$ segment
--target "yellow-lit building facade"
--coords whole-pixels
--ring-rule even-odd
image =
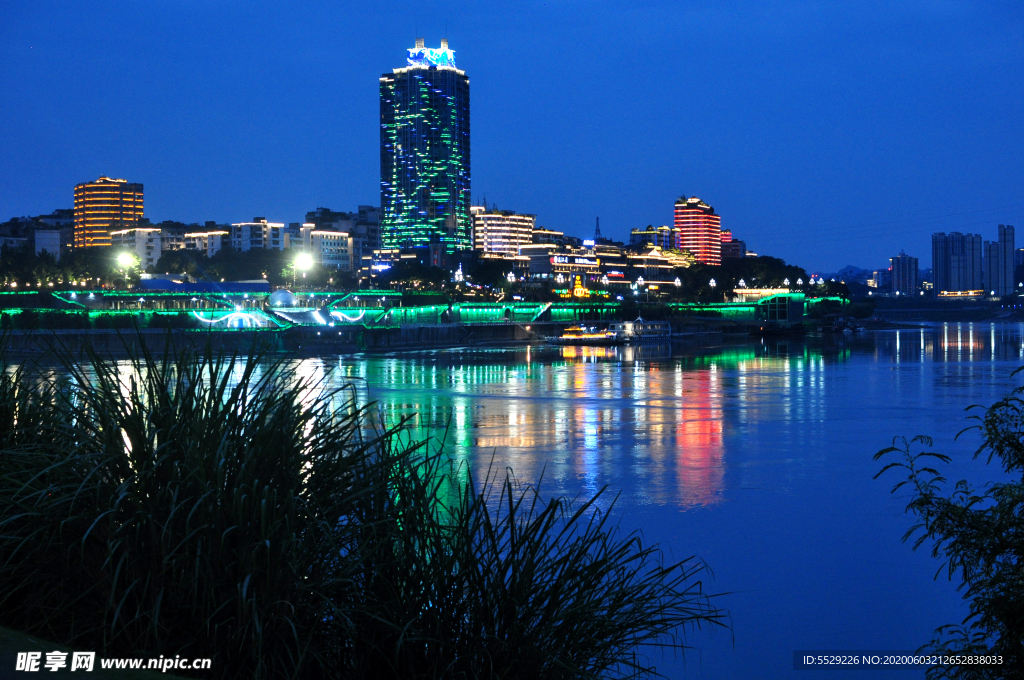
[[[518,256],[520,247],[532,243],[536,216],[528,214],[520,214],[510,211],[488,210],[480,205],[470,207],[473,225],[474,249],[482,252]]]
[[[74,247],[112,246],[110,231],[133,228],[143,216],[143,185],[139,183],[130,183],[123,179],[113,179],[105,176],[93,181],[76,185],[74,193]]]

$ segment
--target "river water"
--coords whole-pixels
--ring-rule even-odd
[[[624,530],[639,530],[677,559],[696,554],[714,570],[709,590],[728,593],[719,603],[730,611],[732,631],[695,632],[688,640],[695,647],[682,658],[653,658],[668,677],[723,678],[778,678],[807,675],[793,670],[793,650],[912,650],[928,640],[934,627],[960,621],[966,609],[946,577],[933,578],[940,564],[924,551],[914,552],[900,538],[913,522],[904,512],[907,496],[889,494],[896,477],[872,480],[881,465],[871,457],[898,435],[931,434],[938,450],[957,455],[954,471],[977,475],[979,466],[968,461],[978,438],[970,433],[954,443],[954,436],[968,424],[965,406],[992,403],[1021,381],[1010,376],[1024,355],[1024,325],[940,324],[923,328],[781,341],[724,340],[710,346],[674,348],[563,348],[467,349],[303,360],[305,372],[332,376],[331,381],[355,383],[362,397],[377,401],[390,419],[408,416],[420,436],[444,438],[447,449],[480,476],[491,466],[510,469],[523,481],[543,479],[542,492],[554,495],[592,494],[606,486],[620,496],[614,511]],[[923,677],[919,671],[869,671],[875,677]],[[832,677],[829,671],[810,671],[814,677]],[[844,678],[861,671],[839,671]]]

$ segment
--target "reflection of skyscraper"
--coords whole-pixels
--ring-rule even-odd
[[[704,370],[689,375],[687,379],[698,382],[698,388],[685,390],[676,431],[678,502],[683,507],[708,505],[720,502],[724,476],[723,453],[723,428],[724,414],[722,410],[720,388],[715,383],[720,378],[715,370]]]
[[[415,47],[409,50],[408,65],[380,77],[381,155],[382,245],[386,248],[422,246],[432,242],[444,243],[448,251],[471,248],[469,78],[455,67],[455,55],[444,39],[438,49],[424,47],[423,38],[417,38]]]
[[[690,198],[680,197],[675,204],[674,226],[678,231],[678,242],[675,248],[688,250],[700,264],[720,265],[722,248],[720,216],[716,215],[713,208],[696,197]]]

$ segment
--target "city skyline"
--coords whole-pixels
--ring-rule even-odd
[[[8,8],[0,28],[2,122],[10,134],[1,140],[0,209],[3,219],[71,206],[67,187],[105,173],[146,184],[146,214],[155,220],[235,222],[257,213],[288,221],[316,206],[351,206],[373,201],[378,175],[376,78],[421,34],[434,44],[445,35],[460,49],[460,64],[474,75],[474,191],[500,207],[538,215],[538,224],[580,236],[591,233],[594,216],[601,215],[606,236],[624,241],[632,228],[672,223],[671,202],[685,190],[715,206],[727,229],[743,234],[750,249],[828,272],[850,263],[871,269],[901,249],[927,260],[931,233],[991,231],[997,223],[1020,224],[1024,215],[1024,144],[1019,135],[1022,91],[1020,16],[1009,3],[953,8],[920,7],[889,11],[824,8],[802,17],[792,2],[742,15],[743,3],[719,9],[661,7],[663,18],[603,3],[573,24],[570,9],[527,4],[494,28],[496,13],[464,5],[390,3],[377,9],[282,11],[267,4],[248,17],[235,5],[188,9],[126,9],[117,3],[105,8],[36,5]],[[266,30],[276,46],[265,53],[248,48],[248,39]],[[138,22],[140,37],[113,42],[100,39]],[[702,34],[677,39],[694,19],[703,22]],[[963,31],[965,23],[987,35],[982,46]],[[681,77],[693,84],[674,89],[657,85]],[[322,39],[343,25],[349,31],[335,42]],[[959,96],[962,81],[971,81],[972,98]],[[127,68],[124,83],[110,76]]]

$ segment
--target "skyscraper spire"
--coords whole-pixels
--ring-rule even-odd
[[[601,239],[601,235],[600,226],[599,215],[596,219],[595,233],[594,238],[595,242],[600,239]]]

